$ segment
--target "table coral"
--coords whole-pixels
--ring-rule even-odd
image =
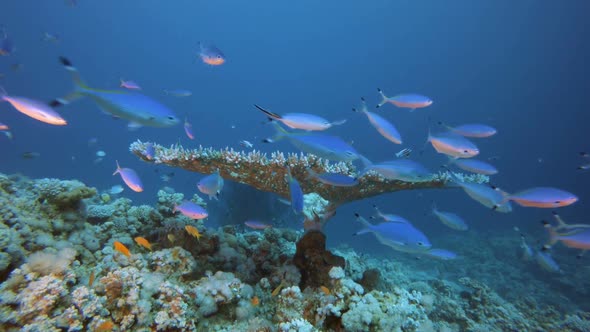
[[[443,188],[449,180],[449,176],[445,173],[435,174],[428,181],[412,182],[406,182],[386,179],[376,173],[371,172],[359,179],[359,184],[353,187],[346,187],[328,186],[307,176],[307,167],[318,173],[332,172],[354,177],[358,172],[351,163],[331,163],[312,154],[299,154],[293,153],[285,155],[281,152],[274,152],[269,156],[257,150],[248,152],[238,151],[228,148],[220,150],[200,147],[193,150],[186,149],[177,144],[167,148],[158,144],[136,141],[130,145],[130,151],[135,154],[144,161],[176,167],[195,172],[209,174],[218,171],[223,178],[249,185],[259,190],[275,193],[283,197],[289,197],[289,187],[285,177],[287,173],[286,165],[290,167],[293,177],[297,179],[302,188],[304,193],[315,193],[335,206],[389,192],[412,189]],[[488,178],[484,176],[461,176],[465,181],[486,182]],[[152,144],[156,152],[155,158],[148,158],[144,153],[147,144]]]

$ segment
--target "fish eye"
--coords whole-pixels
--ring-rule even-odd
[[[423,246],[424,245],[423,242],[417,242],[418,247],[419,246]]]
[[[174,120],[176,119],[172,116],[168,116],[168,119],[170,120]]]
[[[560,202],[562,201],[556,201],[553,203],[558,204],[562,203]]]

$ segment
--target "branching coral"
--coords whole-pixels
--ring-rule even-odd
[[[152,162],[182,168],[190,171],[202,173],[212,173],[219,169],[220,175],[224,178],[249,185],[259,190],[275,193],[284,197],[289,197],[289,188],[285,177],[287,172],[286,166],[290,167],[292,175],[299,181],[304,193],[316,193],[335,206],[389,192],[412,189],[443,188],[450,179],[446,173],[434,174],[428,181],[418,182],[406,182],[394,180],[387,180],[375,173],[371,172],[359,179],[359,185],[352,187],[341,187],[325,185],[315,179],[308,177],[306,168],[310,168],[319,173],[331,172],[355,177],[357,171],[351,163],[333,163],[310,154],[284,154],[280,152],[273,152],[270,156],[255,150],[247,153],[229,148],[221,150],[200,147],[194,150],[185,149],[179,145],[174,145],[168,148],[153,143],[156,153],[155,158],[151,159],[145,155],[146,143],[137,141],[130,145],[130,151],[146,162]],[[484,182],[488,179],[480,175],[465,177],[465,181]]]

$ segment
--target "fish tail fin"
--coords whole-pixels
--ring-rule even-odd
[[[309,167],[306,167],[307,174],[306,176],[306,180],[313,179],[318,177],[318,173],[314,171],[314,170]]]
[[[421,149],[419,153],[421,155],[423,154],[426,148],[426,147],[431,141],[432,136],[431,135],[431,120],[429,115],[427,118],[427,126],[428,130],[427,133],[427,137],[424,143],[423,144]]]
[[[363,164],[363,165],[365,169],[371,167],[373,164],[374,163],[367,158],[360,154],[359,153],[359,158]]]
[[[0,86],[0,98],[5,97],[3,96],[8,96],[8,94],[4,87],[2,86]]]
[[[61,56],[59,58],[60,63],[64,66],[64,68],[70,72],[72,76],[72,79],[75,85],[75,90],[67,95],[63,97],[52,100],[49,104],[50,106],[55,107],[59,106],[66,105],[82,97],[82,92],[90,88],[87,85],[82,79],[76,67],[74,67],[71,61],[65,57]]]
[[[360,160],[363,165],[363,167],[362,171],[359,172],[356,177],[359,178],[363,176],[370,170],[371,166],[373,166],[373,162],[364,156],[360,154],[358,156]]]
[[[544,250],[547,250],[551,248],[558,240],[558,234],[555,229],[550,223],[546,221],[542,221],[542,222],[544,226],[547,230],[549,235],[549,239],[548,243],[543,246]]]
[[[384,219],[383,217],[384,215],[377,205],[375,204],[373,204],[373,207],[376,213],[376,217]],[[370,217],[373,219],[374,219],[374,217]]]
[[[274,113],[263,108],[256,104],[253,105],[259,110],[266,114],[269,118],[270,121],[274,120],[278,120],[282,118],[280,114]]]
[[[492,209],[495,210],[502,206],[510,201],[510,194],[506,192],[495,186],[492,186],[492,190],[493,189],[499,192],[502,196],[502,200],[494,205]]]
[[[119,173],[121,169],[120,164],[119,166],[118,160],[116,160],[116,164],[117,168],[113,174],[113,176]]]
[[[379,108],[388,102],[388,98],[383,92],[380,88],[377,88],[378,93],[381,95],[382,99],[380,103],[375,107],[378,108]]]
[[[291,182],[293,179],[290,166],[286,166],[288,179],[288,182]]]
[[[445,128],[449,130],[453,129],[452,127],[448,125],[444,122],[442,121],[438,121],[437,124],[444,127]]]
[[[558,223],[558,224],[556,228],[558,229],[562,228],[566,228],[568,226],[559,215],[556,211],[553,211],[552,213],[554,218]]]
[[[352,110],[355,112],[361,113],[365,113],[369,110],[367,110],[366,102],[364,98],[365,97],[361,97],[361,102],[360,109],[354,108],[353,106]]]
[[[355,213],[356,220],[360,222],[363,226],[364,228],[354,233],[353,235],[358,235],[367,233],[372,231],[371,229],[372,225],[363,217],[359,215],[361,214]]]
[[[262,142],[267,143],[272,143],[282,139],[288,136],[289,132],[282,128],[278,123],[274,122],[272,122],[277,132],[273,137],[263,139]]]
[[[433,200],[432,199],[431,206],[431,214],[435,214],[433,213],[437,210],[437,206],[435,201]]]
[[[458,185],[462,183],[463,183],[463,181],[457,177],[457,175],[451,171],[449,167],[446,165],[442,165],[441,168],[445,169],[449,179],[448,178],[448,182],[454,183],[454,184]]]
[[[64,68],[70,72],[72,76],[72,78],[77,88],[88,88],[87,84],[83,81],[81,77],[77,68],[73,66],[72,62],[67,58],[60,55],[59,59],[60,63],[64,66]]]

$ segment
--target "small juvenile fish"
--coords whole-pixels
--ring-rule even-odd
[[[169,233],[168,235],[167,233],[167,238],[169,242],[173,244],[175,242],[176,238],[174,235],[174,234]]]
[[[185,216],[190,218],[198,220],[199,219],[203,219],[208,217],[208,212],[201,206],[190,201],[185,201],[178,205],[173,208],[173,212],[179,212]]]
[[[199,51],[198,55],[204,63],[214,66],[218,66],[223,64],[226,62],[226,58],[222,51],[212,44],[208,44],[199,42]]]
[[[297,214],[302,214],[304,206],[304,201],[303,192],[299,184],[295,178],[293,178],[289,167],[287,167],[287,173],[288,177],[287,178],[289,186],[291,204],[292,210]]]
[[[213,198],[218,199],[219,196],[224,185],[224,181],[220,174],[218,168],[217,171],[210,175],[203,178],[198,182],[197,187],[200,192],[209,196],[209,199]]]
[[[120,185],[113,185],[108,191],[109,194],[114,195],[119,194],[124,191],[124,188]]]
[[[192,95],[193,93],[190,91],[189,90],[177,89],[167,90],[169,89],[163,89],[163,92],[167,95],[177,97],[187,97]]]
[[[192,124],[188,122],[188,120],[189,119],[185,118],[184,125],[184,130],[188,138],[192,140],[193,139],[195,138],[192,127]]]
[[[135,237],[134,240],[138,245],[144,247],[149,250],[152,251],[152,247],[149,241],[146,239],[142,237]]]
[[[131,257],[131,254],[129,250],[125,245],[118,241],[114,241],[113,245],[115,250],[119,252],[129,258]]]
[[[101,150],[100,150],[96,152],[96,156],[101,158],[106,156],[106,152],[105,152]]]
[[[196,227],[190,225],[186,225],[185,228],[185,229],[189,234],[190,235],[200,240],[200,236],[201,238],[202,236],[199,231]]]
[[[439,124],[443,125],[450,131],[456,134],[466,137],[480,138],[484,138],[492,136],[498,133],[496,129],[490,126],[483,124],[465,124],[457,126],[452,127],[445,124],[439,121]]]
[[[458,159],[450,158],[450,163],[455,165],[460,168],[466,171],[479,174],[490,175],[498,174],[498,170],[492,165],[488,163],[479,160],[473,159]]]
[[[308,174],[308,178],[313,178],[322,183],[333,186],[345,187],[349,187],[354,186],[358,184],[358,178],[348,176],[343,174],[335,173],[327,173],[319,174],[314,171],[310,168],[306,168]]]
[[[273,297],[278,295],[282,289],[286,284],[285,280],[283,279],[282,279],[280,284],[272,291],[271,296],[273,296]]]
[[[404,148],[396,153],[395,156],[398,158],[408,158],[410,155],[412,151],[412,149],[408,148]]]
[[[22,158],[25,159],[32,159],[40,157],[40,153],[32,151],[28,151],[30,152],[25,152],[22,154]]]
[[[390,103],[400,108],[409,108],[411,112],[418,108],[424,108],[432,105],[433,101],[429,98],[425,96],[417,94],[403,94],[397,95],[393,97],[387,97],[380,88],[378,91],[382,97],[382,101],[376,106],[378,108],[382,106],[387,103]]]
[[[148,143],[145,145],[144,156],[149,160],[153,160],[155,157],[155,149],[153,144],[152,143]]]
[[[320,285],[320,289],[324,294],[325,295],[330,295],[331,293],[331,291],[327,287],[322,285],[321,287]]]
[[[446,212],[437,210],[436,206],[433,204],[432,212],[442,223],[450,228],[461,231],[467,231],[468,227],[464,220],[456,214],[450,212]]]
[[[117,160],[116,162],[117,168],[113,174],[114,175],[119,174],[123,180],[126,185],[132,190],[136,192],[143,192],[143,186],[141,180],[137,174],[133,169],[127,168],[121,168]]]
[[[562,207],[570,205],[578,201],[578,197],[576,195],[560,189],[549,187],[535,187],[513,194],[508,194],[506,197],[507,200],[511,200],[524,207],[551,208]]]
[[[259,298],[256,296],[255,296],[251,298],[251,301],[250,301],[253,306],[258,306],[260,302]]]
[[[429,132],[427,141],[431,143],[434,149],[439,153],[447,155],[456,158],[470,158],[479,154],[479,150],[475,144],[462,136],[449,132],[433,134]]]
[[[345,124],[346,120],[342,120],[331,122],[317,115],[305,113],[289,113],[282,115],[269,111],[255,104],[255,107],[267,115],[271,121],[277,121],[282,123],[286,126],[293,129],[300,129],[310,131],[323,131],[335,125]]]
[[[423,253],[430,257],[442,260],[453,260],[457,258],[458,256],[457,254],[451,251],[444,249],[431,249]]]
[[[1,99],[8,102],[18,111],[32,118],[42,122],[54,125],[66,125],[67,123],[65,119],[45,103],[23,97],[8,96],[4,91],[0,95]]]
[[[259,221],[253,220],[247,220],[249,221],[245,221],[244,223],[247,227],[258,230],[261,230],[272,227],[271,225]]]
[[[95,279],[96,273],[95,275],[95,270],[92,270],[90,275],[89,278],[88,283],[88,287],[92,287],[93,284]]]
[[[45,32],[42,37],[41,40],[45,42],[49,42],[56,43],[60,41],[60,39],[59,35],[50,33],[49,32]]]
[[[141,88],[135,81],[129,80],[125,80],[122,78],[120,78],[120,87],[125,88],[131,90],[141,90]]]
[[[168,172],[170,173],[162,174],[160,177],[160,179],[164,182],[169,182],[175,174],[174,172]]]
[[[254,145],[250,142],[246,140],[243,140],[239,141],[239,144],[243,147],[248,148],[252,148],[253,146]]]

